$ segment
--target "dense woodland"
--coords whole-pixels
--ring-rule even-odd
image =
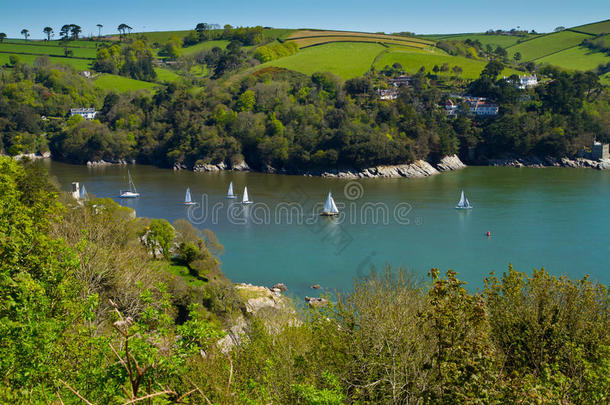
[[[250,55],[235,41],[225,49],[215,48],[201,55],[202,62],[211,69],[210,79],[185,80],[162,87],[153,93],[146,91],[126,93],[102,92],[67,66],[50,65],[48,58],[39,58],[33,67],[23,64],[0,72],[0,150],[7,154],[51,151],[55,159],[78,163],[101,159],[113,161],[125,159],[167,167],[179,164],[189,167],[202,164],[223,162],[230,166],[245,161],[256,170],[312,171],[338,167],[363,167],[410,162],[417,159],[438,160],[441,156],[457,153],[466,160],[469,149],[478,159],[534,155],[559,157],[574,155],[579,148],[590,145],[593,138],[610,141],[610,96],[593,73],[568,73],[549,67],[538,71],[545,83],[526,91],[515,88],[516,77],[500,77],[503,66],[499,60],[491,61],[478,79],[465,85],[465,92],[500,102],[500,116],[485,118],[463,114],[456,118],[445,116],[444,105],[449,93],[440,90],[433,75],[420,72],[413,77],[412,86],[401,87],[396,101],[380,101],[375,89],[387,87],[387,78],[402,73],[399,65],[345,81],[329,73],[316,73],[311,76],[276,68],[267,68],[250,75],[233,75],[235,70],[247,65]],[[113,45],[98,52],[97,68],[141,78],[154,76],[150,53],[144,40],[135,40],[122,46]],[[97,120],[85,122],[77,117],[67,118],[73,106],[95,106],[100,112]]]
[[[270,307],[253,315],[245,310],[244,299],[222,274],[218,257],[224,250],[210,231],[199,232],[182,219],[171,225],[164,220],[136,218],[130,210],[103,198],[80,204],[58,191],[41,167],[0,156],[0,396],[0,403],[95,403],[310,404],[375,403],[403,404],[444,403],[550,403],[597,404],[610,402],[610,294],[605,286],[583,279],[555,278],[543,270],[527,275],[510,268],[501,275],[489,275],[481,292],[468,291],[452,270],[443,275],[433,268],[425,281],[399,270],[375,273],[355,282],[352,293],[332,298],[329,306],[306,310],[297,304],[295,312]],[[223,351],[217,343],[236,322],[243,323],[244,336],[232,349]],[[187,269],[177,275],[176,267]]]

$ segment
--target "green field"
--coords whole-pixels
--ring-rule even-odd
[[[436,52],[434,53],[410,50],[407,48],[400,49],[394,48],[381,54],[375,62],[375,68],[381,69],[387,65],[390,66],[395,63],[400,63],[405,71],[409,73],[416,73],[422,66],[430,73],[435,65],[440,66],[447,62],[451,68],[456,65],[461,67],[463,70],[461,77],[469,79],[473,79],[478,77],[485,66],[487,62],[459,56],[453,56]],[[523,73],[510,69],[505,69],[504,75],[518,74]]]
[[[474,33],[472,34],[458,34],[443,36],[435,36],[435,40],[451,40],[464,41],[467,39],[473,40],[478,40],[483,46],[490,45],[494,47],[501,46],[502,48],[506,48],[515,45],[518,41],[522,41],[535,38],[539,35],[518,36],[508,35],[494,35],[488,34]]]
[[[80,71],[87,70],[91,69],[90,60],[70,58],[60,57],[49,57],[52,63],[65,64],[71,66]],[[24,63],[32,65],[36,58],[40,57],[40,55],[17,55],[19,59],[20,63]],[[12,53],[0,53],[0,65],[4,65],[9,63],[9,58]]]
[[[507,49],[508,54],[511,59],[516,52],[521,52],[523,62],[524,61],[536,60],[543,57],[580,44],[584,39],[592,37],[588,35],[569,31],[562,31],[555,33],[541,36],[531,40],[520,43]]]
[[[192,46],[182,48],[182,55],[190,55],[195,54],[202,51],[202,50],[211,49],[215,47],[219,47],[225,49],[229,42],[228,40],[215,40],[211,41],[205,41]]]
[[[154,68],[154,69],[157,74],[157,81],[162,82],[169,83],[174,82],[180,80],[181,77],[177,74],[170,70],[163,68],[156,68],[158,67]]]
[[[600,22],[588,24],[571,28],[571,29],[597,35],[604,33],[610,33],[610,20],[606,20]]]
[[[598,65],[610,62],[610,56],[607,55],[601,52],[593,52],[587,48],[579,47],[574,47],[536,60],[536,62],[549,64],[571,70],[590,70],[595,69]]]
[[[144,89],[152,89],[159,85],[158,84],[133,79],[121,76],[109,74],[100,74],[95,80],[95,86],[103,90],[115,90],[121,92],[132,91]]]
[[[56,45],[47,45],[40,43],[32,43],[28,44],[24,43],[16,43],[4,42],[0,44],[0,52],[7,53],[20,53],[46,55],[64,57],[64,48]],[[67,47],[72,53],[72,57],[94,59],[96,56],[96,48],[74,47]]]
[[[262,68],[270,66],[280,67],[300,72],[309,75],[315,72],[331,72],[345,79],[349,79],[358,76],[362,75],[369,70],[376,56],[385,49],[382,45],[371,43],[338,43],[333,43],[306,48],[293,55],[259,65],[258,68]]]

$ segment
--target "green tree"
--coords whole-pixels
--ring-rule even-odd
[[[6,33],[0,32],[0,43],[2,43],[7,36]]]
[[[101,37],[101,31],[103,27],[103,25],[102,24],[98,24],[96,25],[98,29],[98,39],[102,38]]]
[[[516,52],[513,57],[515,61],[519,62],[522,58],[522,56],[520,52]]]
[[[14,66],[18,64],[20,60],[18,55],[15,55],[13,54],[9,56],[9,63],[13,66]]]
[[[144,235],[146,241],[145,243],[151,251],[155,258],[157,249],[160,249],[163,256],[168,260],[171,256],[171,243],[175,237],[174,229],[169,222],[163,219],[153,219],[150,224]]]
[[[71,24],[70,27],[70,31],[72,38],[72,39],[76,40],[78,39],[81,32],[82,32],[82,28],[78,25],[74,24]]]
[[[47,41],[50,41],[51,37],[53,33],[53,28],[48,26],[44,28],[43,31],[47,36]]]
[[[30,36],[29,31],[30,30],[24,29],[21,30],[21,36],[22,34],[27,42],[28,37]]]
[[[256,101],[256,97],[255,93],[251,90],[247,90],[240,95],[237,102],[237,107],[238,111],[250,111],[254,108]]]

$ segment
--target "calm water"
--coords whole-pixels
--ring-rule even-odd
[[[221,257],[225,274],[234,281],[265,285],[284,282],[294,294],[312,294],[309,286],[316,283],[331,289],[349,289],[354,277],[367,273],[371,266],[382,267],[387,263],[404,267],[424,276],[431,267],[457,270],[473,289],[480,287],[485,276],[491,271],[502,272],[511,262],[518,270],[527,271],[543,266],[553,274],[580,277],[587,274],[604,283],[610,283],[610,172],[585,169],[529,169],[478,167],[421,179],[371,179],[352,182],[344,180],[250,173],[208,173],[178,172],[147,166],[130,167],[131,174],[142,198],[122,201],[117,197],[120,189],[126,187],[127,168],[121,167],[90,168],[46,161],[52,175],[68,190],[72,181],[80,181],[94,196],[111,198],[135,209],[138,216],[161,217],[171,221],[189,216],[199,227],[214,230],[227,252]],[[320,210],[330,188],[338,205],[346,214],[338,219],[321,218],[314,213]],[[230,181],[234,182],[236,193],[241,195],[245,184],[255,204],[247,207],[224,198]],[[454,210],[462,188],[475,208],[469,211]],[[200,205],[189,210],[183,204],[187,185]],[[290,210],[277,207],[283,202],[299,203]]]

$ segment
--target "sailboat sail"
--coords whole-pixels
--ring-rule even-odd
[[[128,184],[129,190],[127,191],[120,191],[120,197],[123,198],[135,198],[140,196],[140,194],[138,193],[134,183],[133,183],[129,170],[128,171]]]
[[[128,171],[128,177],[129,187],[129,191],[133,193],[137,193],[137,191],[135,185],[132,180],[129,170]]]
[[[191,202],[191,197],[190,188],[187,188],[185,198],[185,203],[191,203],[192,201]]]
[[[233,182],[230,182],[230,183],[227,194],[227,198],[236,198],[235,194],[234,196],[233,186]]]
[[[465,195],[464,191],[462,189],[461,196],[461,197],[456,208],[463,209],[467,209],[471,208],[470,202],[468,200]]]
[[[242,203],[247,204],[253,203],[249,199],[247,188],[246,186],[244,189],[244,191],[242,201]]]
[[[325,205],[323,212],[323,213],[330,214],[336,214],[339,212],[330,191],[329,192]]]
[[[80,199],[82,200],[86,200],[87,198],[87,192],[84,185],[81,188],[80,195]]]

